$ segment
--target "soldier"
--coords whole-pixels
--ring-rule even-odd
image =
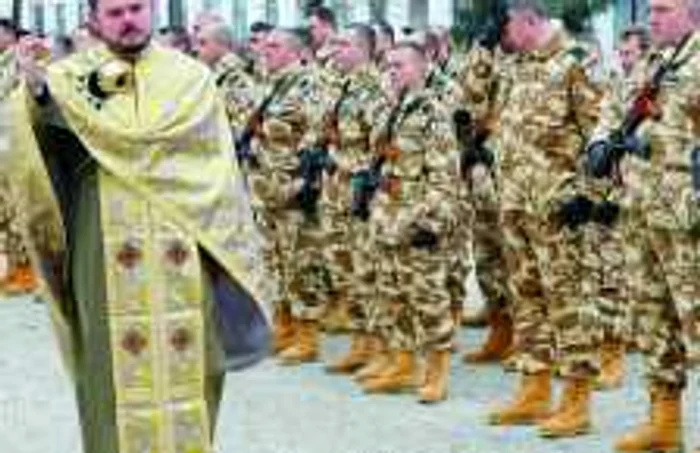
[[[380,66],[383,66],[384,56],[395,44],[395,32],[392,26],[388,23],[384,21],[379,21],[373,24],[376,36],[375,57],[375,63]]]
[[[366,392],[391,392],[415,389],[417,383],[420,402],[428,403],[440,401],[447,397],[450,357],[454,325],[450,312],[450,302],[445,283],[448,269],[452,233],[456,227],[452,191],[457,180],[456,146],[449,113],[426,86],[429,64],[421,48],[413,43],[401,43],[387,54],[388,81],[391,103],[378,115],[373,142],[377,159],[368,173],[381,173],[381,187],[375,197],[370,222],[377,251],[378,305],[373,321],[383,332],[393,360],[379,374],[362,381]],[[425,378],[417,381],[417,354],[425,352],[427,361]]]
[[[539,423],[540,435],[558,437],[582,434],[590,429],[590,406],[592,379],[596,372],[594,343],[588,332],[595,325],[596,306],[580,297],[580,270],[579,263],[581,232],[574,227],[570,204],[561,202],[576,193],[574,182],[577,169],[577,155],[585,136],[597,119],[599,94],[589,81],[582,65],[586,55],[582,48],[548,17],[546,9],[536,0],[512,0],[509,5],[504,44],[520,55],[511,67],[502,94],[506,98],[492,142],[498,151],[501,219],[503,227],[516,334],[515,351],[521,380],[513,402],[504,408],[491,414],[491,423],[506,425]],[[552,412],[552,373],[556,360],[560,363],[565,382],[563,395],[557,408]]]
[[[192,55],[192,39],[185,27],[173,25],[160,30],[159,40],[162,45],[178,50],[188,55]]]
[[[221,24],[226,24],[226,21],[224,17],[214,11],[204,10],[199,12],[196,16],[192,25],[192,29],[191,31],[192,37],[195,41],[199,37],[199,33],[204,29],[212,25]]]
[[[312,9],[309,19],[310,27],[311,47],[317,59],[325,60],[329,56],[327,55],[328,49],[325,47],[329,44],[331,37],[337,32],[337,22],[335,14],[330,8],[320,6]]]
[[[323,204],[324,227],[327,237],[324,250],[327,254],[326,259],[331,276],[334,295],[341,301],[340,306],[347,304],[352,333],[351,350],[347,355],[327,367],[328,372],[351,373],[367,363],[376,349],[378,338],[368,328],[367,318],[375,290],[373,266],[374,254],[369,235],[367,222],[352,216],[352,176],[368,166],[371,160],[370,135],[373,126],[375,105],[380,105],[383,98],[380,76],[372,62],[374,46],[374,32],[368,25],[354,24],[331,39],[332,56],[329,66],[336,76],[323,85],[324,127],[319,131],[322,136],[315,140],[325,142],[337,167],[336,174],[327,181]]]
[[[232,127],[234,136],[238,137],[243,131],[255,107],[259,102],[259,87],[247,71],[247,63],[232,51],[234,44],[233,32],[229,26],[222,23],[216,23],[202,27],[197,35],[196,48],[198,58],[212,69],[215,75],[215,82],[221,92]]]
[[[9,182],[4,177],[0,179],[0,255],[4,255],[6,261],[4,275],[0,275],[0,289],[12,294],[24,293],[33,291],[37,285],[37,280],[32,267],[29,250],[24,230],[21,225],[20,213],[13,201],[12,188]],[[19,81],[16,62],[15,47],[17,40],[17,29],[10,20],[2,19],[0,23],[0,104],[6,101],[10,94],[17,86]]]
[[[463,98],[463,94],[461,88],[454,79],[453,74],[448,72],[441,59],[440,44],[438,37],[432,31],[420,31],[412,34],[405,38],[406,41],[414,42],[423,48],[430,65],[427,82],[426,83],[427,87],[440,97],[440,100],[445,103],[447,108],[451,110],[455,110],[461,105]]]
[[[503,246],[503,236],[499,221],[498,195],[496,188],[495,173],[482,162],[476,162],[467,172],[473,216],[473,246],[476,277],[485,299],[484,316],[489,329],[485,343],[477,350],[468,352],[462,357],[465,363],[484,363],[505,360],[511,351],[513,334],[512,315],[509,310],[506,268]],[[464,103],[484,134],[488,134],[492,117],[496,117],[500,108],[496,103],[496,94],[498,90],[499,74],[503,73],[507,65],[505,55],[497,46],[497,42],[488,43],[486,39],[481,39],[468,53],[463,64],[464,68],[457,76],[464,95]],[[471,318],[478,318],[480,314],[474,314]]]
[[[262,49],[263,60],[269,79],[264,98],[256,110],[248,128],[255,139],[252,145],[252,152],[240,156],[243,166],[248,173],[254,211],[268,239],[268,266],[276,272],[281,285],[275,309],[275,350],[279,352],[282,363],[297,363],[316,359],[318,355],[319,332],[316,317],[303,312],[296,314],[303,319],[296,323],[292,316],[292,305],[302,299],[307,307],[321,307],[327,292],[325,277],[320,263],[320,250],[316,242],[320,235],[314,218],[310,219],[297,209],[290,209],[295,195],[296,177],[299,165],[298,151],[302,148],[305,135],[314,123],[310,117],[308,105],[320,101],[314,97],[313,81],[310,73],[300,65],[306,49],[301,39],[293,30],[276,29],[269,33]],[[300,247],[305,251],[307,255],[300,254]]]
[[[623,452],[682,451],[682,394],[686,384],[686,349],[681,320],[681,312],[697,323],[700,276],[698,269],[698,214],[700,186],[700,80],[697,75],[700,70],[700,35],[695,31],[700,15],[697,2],[690,0],[650,0],[650,30],[655,49],[644,60],[632,77],[633,86],[625,100],[626,107],[606,108],[594,140],[588,148],[589,168],[594,176],[614,176],[615,160],[622,158],[622,174],[629,177],[624,180],[625,196],[640,215],[642,254],[652,262],[653,284],[644,287],[651,290],[643,299],[634,299],[637,303],[646,305],[643,310],[649,343],[647,372],[651,405],[649,421],[618,440],[616,450]]]
[[[600,374],[597,384],[600,389],[610,389],[619,387],[623,384],[625,354],[632,332],[632,306],[640,306],[629,301],[632,294],[641,294],[641,287],[650,285],[650,273],[644,273],[645,278],[630,280],[631,275],[639,274],[641,251],[638,230],[640,224],[633,220],[633,212],[626,204],[619,187],[613,179],[597,180],[585,178],[585,189],[592,200],[601,208],[610,209],[611,216],[599,216],[584,227],[584,245],[583,262],[585,267],[584,294],[598,302],[600,317]],[[645,29],[634,27],[622,32],[617,52],[621,71],[611,74],[606,96],[602,103],[604,111],[624,98],[628,78],[635,63],[639,61],[648,47],[648,38]],[[616,214],[622,206],[624,215]]]
[[[452,257],[446,283],[451,303],[451,312],[456,326],[460,326],[462,321],[463,307],[466,291],[465,283],[472,270],[472,259],[470,255],[472,240],[473,209],[471,204],[462,199],[469,187],[461,184],[455,192],[456,213],[459,219],[459,225],[456,229],[455,242],[452,249],[456,251]],[[448,68],[444,49],[441,44],[438,36],[430,30],[413,33],[408,39],[417,43],[422,46],[430,63],[430,67],[426,85],[437,97],[448,111],[453,112],[462,106],[464,99],[464,94],[453,73]]]
[[[250,32],[247,44],[245,47],[244,57],[247,62],[246,72],[252,76],[257,83],[262,83],[265,77],[264,68],[261,62],[262,58],[262,48],[265,42],[267,35],[275,28],[267,22],[254,22],[250,27]]]

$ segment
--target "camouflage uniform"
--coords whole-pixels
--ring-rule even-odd
[[[5,176],[0,176],[0,253],[6,256],[7,264],[7,275],[0,275],[0,283],[8,277],[8,283],[12,283],[13,275],[17,275],[17,271],[31,269],[31,260],[25,231],[22,227],[22,222],[20,217],[23,213],[18,212],[12,193],[12,186]],[[0,104],[6,101],[13,89],[17,86],[18,78],[15,62],[14,52],[8,50],[0,55]]]
[[[474,261],[477,280],[486,300],[488,312],[508,308],[507,274],[503,246],[503,232],[499,223],[499,196],[497,192],[496,181],[491,173],[485,172],[483,168],[474,168],[469,176],[470,198],[474,209],[473,228],[473,241]],[[464,104],[477,121],[488,122],[491,115],[496,115],[499,109],[494,94],[497,90],[499,79],[498,75],[504,71],[509,62],[499,51],[492,51],[477,45],[472,48],[465,57],[464,70],[458,74],[459,82],[463,90]]]
[[[450,312],[450,301],[445,284],[451,252],[452,236],[457,226],[453,192],[457,175],[456,145],[449,116],[431,91],[409,94],[400,105],[393,135],[394,143],[400,151],[398,160],[386,162],[383,173],[398,179],[399,190],[377,193],[370,224],[377,250],[378,301],[372,324],[385,334],[392,349],[404,351],[441,351],[450,350],[454,327]],[[419,229],[432,233],[437,239],[434,248],[413,247],[411,240]],[[377,117],[377,137],[381,136],[394,107],[386,107]]]
[[[373,262],[375,255],[370,238],[367,223],[351,217],[351,204],[352,196],[351,175],[370,164],[370,134],[374,120],[373,113],[377,105],[381,105],[383,97],[379,75],[373,66],[369,65],[344,76],[336,71],[327,70],[318,75],[323,79],[316,84],[323,90],[321,106],[325,109],[326,120],[335,113],[331,111],[337,108],[338,134],[339,143],[331,143],[329,147],[333,160],[337,166],[336,174],[325,181],[322,203],[322,221],[325,237],[324,249],[325,263],[330,274],[333,294],[337,299],[347,302],[353,330],[362,331],[367,327],[368,304],[375,296]],[[316,142],[329,132],[325,126],[311,132],[311,141]]]
[[[581,65],[582,49],[559,29],[548,45],[542,50],[521,56],[510,68],[510,79],[502,87],[504,99],[495,141],[500,160],[501,218],[504,231],[510,290],[513,298],[516,335],[517,368],[526,375],[548,371],[558,359],[563,374],[568,377],[590,377],[596,370],[593,339],[588,333],[596,324],[596,305],[589,300],[581,298],[581,275],[580,260],[582,232],[560,227],[553,214],[560,202],[576,192],[577,155],[584,139],[584,135],[597,118],[599,94],[589,81]]]
[[[626,264],[624,245],[624,223],[621,217],[611,226],[592,221],[583,226],[583,251],[582,255],[583,277],[583,294],[585,298],[595,301],[598,307],[599,325],[595,335],[598,342],[610,341],[626,342],[631,336],[631,314],[628,287],[628,275],[625,268]],[[598,204],[607,202],[620,206],[622,192],[612,179],[598,180],[584,176],[581,181],[583,192],[592,201]],[[602,103],[602,112],[621,93],[623,80],[611,76],[609,85]]]
[[[466,295],[466,281],[472,270],[472,262],[471,251],[474,210],[468,198],[469,188],[464,180],[460,178],[453,188],[451,202],[454,203],[456,224],[449,249],[454,251],[450,258],[445,284],[450,298],[450,306],[453,313],[461,313]],[[427,86],[431,91],[435,93],[448,121],[451,121],[451,114],[463,105],[464,93],[455,76],[457,69],[455,61],[453,58],[444,66],[433,65],[428,77]]]
[[[323,274],[316,261],[321,249],[316,243],[319,239],[319,229],[314,220],[307,219],[300,211],[291,208],[290,201],[298,184],[295,173],[299,163],[298,151],[303,145],[305,135],[313,123],[308,114],[307,103],[313,101],[313,81],[308,71],[296,66],[270,78],[266,96],[277,87],[284,86],[273,99],[264,115],[260,136],[254,147],[257,164],[247,166],[248,177],[254,213],[268,240],[267,261],[279,280],[280,293],[278,299],[279,308],[289,309],[300,299],[315,307],[320,307],[327,291]]]
[[[639,213],[640,236],[639,253],[652,266],[643,266],[644,276],[652,276],[651,283],[643,286],[644,293],[632,298],[636,303],[643,304],[644,334],[649,337],[648,373],[650,381],[682,388],[686,383],[686,352],[689,338],[684,338],[681,319],[689,319],[697,327],[700,295],[700,265],[698,240],[688,233],[697,213],[697,206],[692,199],[690,167],[690,151],[700,143],[700,83],[697,77],[700,66],[700,35],[695,33],[685,45],[677,59],[683,63],[668,73],[663,81],[658,103],[659,113],[654,119],[643,124],[640,133],[651,146],[651,162],[644,162],[633,156],[627,157],[623,163],[627,201],[633,213]],[[675,49],[666,49],[647,58],[632,77],[633,89],[629,90],[629,99],[636,94],[662,61],[667,61]],[[611,108],[603,118],[599,133],[603,133],[617,126],[621,120],[618,112],[617,121]]]
[[[229,53],[222,57],[212,68],[217,86],[224,101],[227,113],[230,120],[234,136],[238,137],[247,125],[248,120],[261,100],[260,84],[246,72],[246,62],[235,54]]]

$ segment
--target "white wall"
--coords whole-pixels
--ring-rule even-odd
[[[387,20],[397,28],[414,24],[412,18],[410,4],[418,2],[426,2],[428,13],[427,18],[421,17],[421,23],[426,21],[430,25],[450,26],[453,22],[453,0],[392,0],[388,0],[387,11]],[[217,0],[213,3],[218,5],[216,9],[231,21],[240,21],[233,24],[237,30],[247,30],[249,25],[256,21],[267,20],[266,11],[267,0]],[[594,25],[601,38],[606,56],[611,53],[616,18],[615,9],[611,7],[608,12],[595,19]],[[284,26],[297,26],[304,20],[298,6],[301,0],[268,0],[275,1],[280,21]],[[31,4],[40,1],[49,6],[57,2],[64,2],[68,7],[68,27],[77,25],[79,21],[77,3],[81,0],[24,0],[25,12],[22,22],[24,26],[31,26],[34,22],[31,17]],[[365,21],[369,19],[369,0],[345,0],[349,8],[347,15],[351,21]],[[168,24],[168,0],[157,0],[157,11],[156,26],[163,26]],[[203,7],[205,0],[183,0],[185,4],[186,15],[191,20]],[[48,32],[53,32],[55,25],[53,9],[47,6],[45,22]],[[0,0],[0,16],[9,16],[11,12],[12,0]],[[245,10],[243,14],[234,14],[237,5]]]
[[[11,17],[12,13],[12,4],[11,0],[0,0],[0,17],[4,18],[8,18]]]

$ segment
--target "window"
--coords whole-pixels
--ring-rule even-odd
[[[79,20],[81,23],[85,21],[86,20],[88,11],[87,10],[87,5],[86,0],[81,0],[78,5],[78,12]]]
[[[33,19],[33,27],[36,32],[41,33],[45,33],[46,29],[45,25],[45,8],[42,2],[34,4],[32,9]]]
[[[65,3],[56,3],[55,6],[55,10],[56,30],[59,34],[63,35],[68,34],[67,19],[67,9]]]
[[[205,10],[215,10],[219,8],[220,6],[220,0],[203,0],[202,5],[202,9]]]
[[[244,38],[247,34],[248,30],[247,26],[248,22],[247,6],[248,0],[233,0],[233,8],[232,15],[233,19],[232,24],[234,28],[237,38],[240,39]]]
[[[169,23],[172,25],[184,25],[185,19],[185,11],[183,3],[183,0],[169,0]]]
[[[269,23],[274,24],[278,24],[278,7],[277,0],[266,0],[266,18]]]

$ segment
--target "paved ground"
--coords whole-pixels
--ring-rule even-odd
[[[567,453],[609,453],[612,440],[645,414],[646,398],[643,383],[639,377],[640,361],[634,357],[630,361],[631,376],[625,388],[617,392],[597,396],[595,403],[597,434],[578,439],[552,442],[538,439],[533,429],[501,429],[485,426],[482,420],[488,408],[504,397],[512,386],[512,377],[504,375],[497,367],[467,368],[454,360],[452,396],[448,402],[435,407],[421,407],[409,396],[366,397],[348,379],[324,375],[319,365],[290,369],[280,368],[270,361],[248,371],[229,376],[219,431],[218,448],[221,453]],[[69,383],[58,358],[44,307],[27,299],[0,300],[0,451],[16,453],[81,453],[76,417]],[[687,397],[687,437],[689,446],[700,446],[700,433],[697,413],[699,398],[697,384],[699,376],[695,375],[693,387]],[[341,353],[346,343],[343,337],[334,337],[326,343],[326,352],[328,357]],[[476,344],[479,340],[479,331],[464,331],[461,336],[462,344]]]

